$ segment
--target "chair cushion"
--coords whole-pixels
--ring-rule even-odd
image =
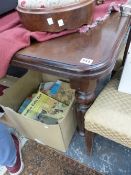
[[[87,112],[85,116],[85,129],[93,132],[98,134],[129,147],[131,147],[131,95],[119,92],[118,93],[118,88],[119,80],[117,79],[112,79],[104,89],[95,101],[93,105],[91,107]]]
[[[82,0],[65,0],[67,1],[63,0],[18,0],[18,3],[19,7],[25,8],[28,9],[34,9],[46,7],[46,8],[50,8],[59,7],[74,3],[78,3]]]

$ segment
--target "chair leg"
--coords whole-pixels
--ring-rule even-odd
[[[87,151],[90,156],[92,154],[93,146],[94,135],[96,135],[94,133],[89,131],[85,130],[85,140],[87,148]]]

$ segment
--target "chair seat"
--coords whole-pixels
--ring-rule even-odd
[[[87,112],[85,116],[85,129],[92,132],[96,133],[109,139],[126,146],[131,148],[131,95],[124,93],[118,92],[118,87],[119,81],[115,76],[115,79],[112,79],[104,89],[95,101],[93,105],[91,107]]]

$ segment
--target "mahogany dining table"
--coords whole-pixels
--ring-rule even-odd
[[[112,14],[103,22],[97,25],[98,26],[85,33],[80,33],[78,32],[57,38],[44,42],[39,43],[35,42],[30,46],[17,52],[11,62],[11,65],[28,69],[39,71],[50,74],[55,75],[69,79],[71,88],[75,89],[75,112],[79,132],[82,134],[84,133],[84,117],[85,113],[94,101],[96,97],[96,93],[95,92],[100,81],[100,80],[105,78],[110,75],[113,70],[124,39],[128,32],[130,24],[130,17],[124,17],[119,13],[117,12]]]

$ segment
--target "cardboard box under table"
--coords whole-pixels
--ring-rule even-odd
[[[5,91],[4,95],[0,97],[0,103],[2,106],[4,110],[6,115],[0,121],[4,122],[9,125],[14,127],[28,138],[35,140],[37,140],[49,146],[64,152],[66,151],[68,147],[76,128],[76,122],[75,118],[73,114],[73,107],[74,102],[73,98],[72,100],[67,111],[65,116],[62,120],[58,121],[58,124],[52,125],[48,125],[32,119],[26,117],[16,112],[19,108],[23,101],[35,91],[33,90],[37,90],[41,82],[54,81],[58,79],[58,77],[53,77],[46,74],[38,73],[40,72],[29,71],[28,73],[21,78],[9,88]]]

